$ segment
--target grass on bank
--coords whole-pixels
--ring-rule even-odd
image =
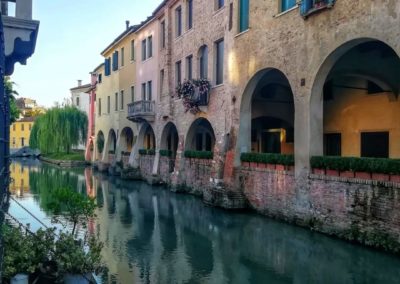
[[[55,160],[72,161],[85,161],[84,153],[82,152],[73,152],[69,153],[58,153],[46,154],[42,154],[43,157]]]

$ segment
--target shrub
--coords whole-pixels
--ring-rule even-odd
[[[185,158],[189,158],[206,159],[213,159],[213,152],[209,151],[196,151],[188,150],[184,152],[184,153]]]
[[[170,150],[161,150],[159,151],[160,155],[160,156],[169,157],[173,156],[172,155],[172,151]]]
[[[142,155],[147,155],[147,150],[145,149],[139,149],[139,154]]]
[[[139,154],[142,155],[155,155],[155,149],[139,149]]]
[[[241,156],[241,161],[246,162],[252,162],[268,164],[280,164],[290,166],[294,165],[294,156],[292,155],[288,155],[269,153],[242,153]]]
[[[370,172],[386,174],[400,174],[400,159],[370,158],[346,157],[321,156],[311,157],[310,163],[312,168],[322,168],[326,169],[343,171],[366,172]]]

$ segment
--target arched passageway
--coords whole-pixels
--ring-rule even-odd
[[[99,131],[96,138],[96,159],[101,159],[101,157],[104,151],[105,142],[105,138],[103,132],[101,131]]]
[[[294,154],[294,117],[295,111],[294,106],[293,93],[287,77],[278,69],[268,68],[257,72],[249,82],[244,92],[242,99],[240,115],[240,123],[237,147],[238,154],[235,163],[240,163],[240,153],[247,152]]]
[[[400,81],[398,77],[400,73],[400,58],[392,48],[380,41],[369,39],[360,39],[346,43],[335,50],[326,60],[316,78],[313,89],[310,108],[311,115],[310,128],[310,146],[312,155],[321,155],[390,158],[400,158],[400,144],[396,143],[400,137],[400,101],[398,97],[400,86]]]
[[[162,133],[161,140],[160,149],[162,150],[166,150],[170,151],[171,155],[172,158],[176,157],[176,154],[178,147],[179,138],[177,129],[175,125],[171,122],[170,122],[166,124]]]
[[[109,132],[108,139],[108,149],[107,149],[109,154],[115,154],[116,150],[116,147],[117,139],[115,131],[112,128]]]
[[[215,136],[214,131],[210,123],[207,119],[203,118],[197,118],[192,124],[189,129],[186,139],[185,150],[204,151],[209,151],[213,152],[215,144]]]
[[[120,140],[119,143],[121,152],[125,153],[128,155],[132,150],[134,142],[134,135],[133,130],[129,127],[125,127],[121,132],[120,136]]]

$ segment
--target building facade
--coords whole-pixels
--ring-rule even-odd
[[[200,195],[209,203],[220,206],[233,207],[246,204],[261,213],[313,228],[320,231],[347,238],[356,231],[362,233],[359,242],[371,243],[369,236],[379,235],[391,240],[400,238],[393,219],[399,220],[398,202],[383,197],[377,183],[396,195],[399,187],[393,170],[382,177],[369,173],[369,178],[357,178],[354,167],[346,176],[344,168],[334,176],[314,173],[310,160],[314,157],[326,156],[399,159],[400,155],[399,95],[400,47],[400,3],[393,1],[309,0],[293,1],[234,0],[209,2],[197,0],[180,1],[170,0],[162,2],[152,15],[132,32],[139,55],[134,76],[136,94],[134,102],[128,106],[127,126],[136,129],[129,164],[139,169],[143,178],[152,182],[156,180],[170,184],[174,190],[180,190]],[[243,157],[251,153],[277,154],[270,163],[247,163]],[[390,205],[385,210],[394,218],[367,214],[375,201]],[[353,206],[361,206],[365,210],[352,215]],[[106,118],[108,124],[115,121],[111,115]],[[360,198],[370,200],[364,204],[359,203]],[[280,158],[285,167],[278,166]],[[115,132],[115,142],[120,134]],[[153,47],[149,57],[149,45]]]
[[[14,150],[19,149],[25,147],[29,147],[29,142],[31,130],[35,121],[35,117],[25,117],[20,119],[13,123],[10,127],[10,148]]]

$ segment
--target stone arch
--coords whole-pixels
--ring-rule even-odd
[[[102,157],[105,151],[104,152],[105,144],[105,138],[104,133],[100,130],[97,135],[96,138],[96,157]]]
[[[309,104],[309,132],[308,136],[309,152],[309,156],[322,155],[327,152],[327,148],[331,149],[332,139],[336,131],[336,148],[341,147],[336,152],[341,155],[350,156],[357,156],[362,155],[361,126],[363,120],[348,121],[348,125],[353,128],[354,136],[352,150],[346,150],[342,153],[342,130],[340,126],[336,126],[337,130],[333,131],[327,127],[327,118],[329,121],[329,105],[333,104],[326,102],[340,97],[340,93],[345,93],[344,88],[365,90],[365,94],[358,94],[361,96],[371,93],[370,95],[386,93],[388,101],[392,99],[389,97],[397,97],[400,91],[400,83],[397,77],[400,72],[400,61],[399,54],[389,45],[385,42],[372,38],[358,38],[345,42],[336,48],[324,59],[317,72],[312,86]],[[347,114],[352,109],[359,108],[362,101],[357,100],[347,108]],[[400,157],[400,148],[395,151],[396,157]],[[377,110],[377,105],[371,105],[370,110]],[[381,124],[376,129],[383,129],[386,127]],[[362,114],[357,111],[357,116]],[[398,134],[395,135],[400,135],[400,129]],[[363,131],[368,130],[368,127]]]
[[[132,151],[134,143],[134,133],[131,127],[126,127],[122,129],[119,140],[119,148],[121,152],[128,152],[130,153]]]
[[[278,69],[274,68],[265,68],[255,73],[248,83],[243,94],[240,109],[240,116],[239,129],[236,147],[235,166],[240,166],[240,153],[253,151],[258,152],[275,152],[287,154],[294,154],[294,120],[295,116],[294,97],[291,85],[286,75]],[[269,147],[270,143],[274,147]]]
[[[137,141],[139,149],[155,149],[156,147],[156,143],[155,134],[153,129],[151,125],[147,122],[143,122],[143,123],[140,129],[138,137],[138,141]]]
[[[162,132],[160,143],[160,150],[168,150],[172,152],[172,157],[175,157],[178,147],[179,138],[178,131],[174,123],[170,122],[168,122],[165,126]]]
[[[215,133],[213,128],[211,124],[207,119],[203,118],[197,118],[191,125],[187,133],[185,141],[185,150],[206,151],[213,151],[216,142]]]
[[[117,137],[115,131],[112,129],[111,128],[108,135],[107,144],[107,150],[108,152],[113,151],[114,153],[116,152],[117,142]]]

